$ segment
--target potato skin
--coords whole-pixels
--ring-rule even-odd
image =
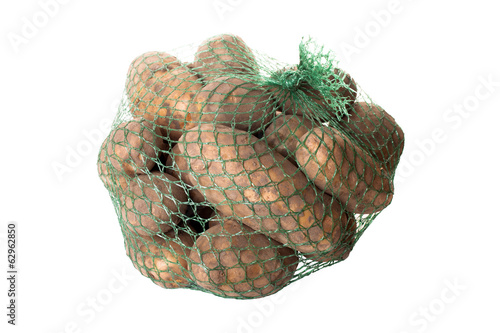
[[[400,126],[396,123],[395,119],[382,108],[377,105],[364,102],[356,102],[351,110],[349,118],[338,123],[348,134],[361,143],[367,152],[371,153],[374,158],[380,162],[385,171],[389,174],[394,174],[404,147],[404,134]]]
[[[143,275],[149,278],[156,284],[164,288],[180,288],[190,286],[192,278],[188,266],[187,258],[194,243],[193,238],[187,233],[183,231],[176,232],[173,229],[161,237],[159,235],[152,238],[136,238],[135,241],[129,239],[126,243],[127,254],[131,260],[135,268]]]
[[[332,234],[332,239],[335,244],[334,248],[326,253],[315,254],[309,255],[305,255],[305,257],[311,260],[320,262],[324,262],[341,261],[347,259],[354,246],[356,238],[356,232],[357,226],[355,217],[352,213],[348,213],[346,218],[342,219],[340,223],[334,225],[335,230]]]
[[[369,214],[381,211],[391,203],[393,195],[393,186],[391,181],[385,174],[380,164],[360,148],[355,145],[347,138],[334,129],[327,127],[316,127],[301,138],[301,143],[296,152],[296,160],[300,168],[316,185],[320,189],[338,198],[348,211],[361,214]]]
[[[164,52],[150,51],[152,52],[147,52],[139,56],[133,60],[129,67],[127,75],[126,86],[127,93],[133,103],[140,99],[139,91],[143,88],[147,81],[157,72],[164,73],[173,69],[181,66],[182,63],[174,56]]]
[[[111,168],[111,164],[107,153],[107,148],[109,140],[108,136],[103,142],[99,150],[97,163],[98,171],[99,176],[105,187],[109,191],[115,192],[116,188],[116,184],[118,184],[124,189],[129,185],[125,183],[127,178],[122,175],[117,175],[115,171]]]
[[[206,124],[194,128],[183,136],[174,149],[178,153],[172,154],[174,167],[178,169],[183,181],[198,190],[222,216],[232,216],[253,229],[267,235],[285,245],[299,251],[306,253],[330,250],[333,246],[330,225],[342,217],[341,207],[335,212],[330,214],[334,221],[330,221],[327,216],[334,205],[327,204],[316,192],[315,186],[293,164],[277,153],[268,150],[267,144],[246,132],[229,128],[221,125]]]
[[[228,76],[228,74],[241,74],[245,75],[257,73],[258,69],[255,58],[251,50],[239,36],[228,34],[221,34],[210,38],[204,41],[197,49],[192,67],[203,79],[206,83],[220,76]]]
[[[106,147],[108,143],[108,138],[106,138],[103,142],[99,150],[98,157],[97,165],[99,178],[100,178],[104,185],[107,189],[111,188],[112,182],[110,173],[109,168],[107,164],[107,160]]]
[[[271,96],[269,92],[255,84],[252,80],[233,77],[219,77],[209,82],[198,94],[195,99],[201,111],[202,115],[200,119],[200,123],[212,123],[219,124],[243,130],[257,131],[270,121],[274,114],[273,106],[270,102]]]
[[[267,128],[264,134],[269,147],[273,148],[280,154],[286,158],[295,165],[297,165],[295,161],[295,151],[301,137],[314,127],[313,123],[308,119],[304,117],[296,115],[290,115],[280,114]]]
[[[193,101],[194,97],[203,86],[198,76],[186,65],[173,56],[163,53],[153,54],[148,53],[134,60],[129,70],[127,85],[127,90],[131,105],[131,111],[134,116],[141,117],[154,122],[162,127],[162,135],[176,141],[182,134],[184,129],[192,127],[199,118],[199,109]]]
[[[112,130],[105,142],[109,161],[118,174],[125,174],[131,177],[140,174],[144,174],[153,168],[155,164],[154,159],[158,158],[162,150],[166,150],[166,146],[161,136],[160,129],[147,120],[141,119],[133,119],[133,120],[125,122]]]
[[[194,281],[200,286],[216,294],[225,296],[247,298],[257,298],[267,296],[274,293],[283,288],[293,276],[298,264],[298,259],[293,250],[284,246],[265,235],[257,233],[250,228],[231,219],[227,219],[220,223],[210,228],[198,237],[194,247],[190,254],[191,265]]]
[[[122,218],[127,228],[136,233],[142,236],[150,236],[171,230],[173,226],[179,223],[181,219],[181,215],[185,213],[187,209],[187,196],[184,189],[181,186],[174,183],[177,179],[171,175],[162,173],[158,171],[150,173],[152,175],[141,175],[131,180],[127,190],[120,193],[121,212]],[[157,191],[161,193],[161,198],[158,194]]]

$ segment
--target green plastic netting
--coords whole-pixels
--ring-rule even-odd
[[[299,64],[285,64],[252,50],[238,36],[223,34],[207,39],[186,58],[186,48],[171,52],[148,52],[136,58],[128,70],[125,93],[110,134],[103,143],[98,156],[98,173],[112,199],[124,238],[126,251],[134,266],[145,276],[163,288],[191,288],[226,297],[245,299],[267,296],[311,273],[346,259],[359,238],[374,219],[392,201],[394,175],[404,144],[404,134],[393,118],[370,100],[351,77],[340,68],[332,53],[306,38],[299,46]]]

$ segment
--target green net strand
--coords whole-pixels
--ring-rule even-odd
[[[183,288],[201,291],[225,298],[250,299],[271,295],[306,276],[347,259],[359,239],[376,217],[391,203],[394,192],[393,179],[404,145],[404,134],[391,115],[374,103],[353,79],[341,69],[333,53],[307,37],[299,44],[299,64],[286,64],[248,47],[240,37],[230,34],[221,34],[192,45],[169,52],[147,52],[134,59],[129,67],[123,97],[110,133],[101,146],[98,157],[98,173],[111,198],[124,240],[126,254],[140,273],[162,288]]]
[[[338,68],[338,63],[334,55],[331,51],[325,50],[324,46],[320,46],[310,38],[307,41],[303,39],[299,47],[299,53],[300,61],[298,65],[298,71],[303,75],[304,81],[316,90],[320,92],[326,103],[331,109],[335,110],[335,115],[339,121],[350,115],[347,109],[348,101],[343,98],[332,98],[332,92],[336,92],[342,89],[351,89],[344,82],[339,74],[335,73],[335,68]],[[332,80],[331,76],[335,77]]]
[[[338,69],[338,62],[332,52],[319,45],[311,38],[307,39],[303,38],[299,46],[299,61],[298,65],[280,70],[271,72],[267,80],[267,84],[283,91],[279,93],[286,95],[290,100],[307,105],[307,109],[314,111],[315,116],[321,115],[324,121],[330,121],[330,116],[322,109],[325,105],[331,110],[337,121],[348,121],[349,115],[349,100],[343,97],[335,97],[331,95],[343,90],[349,91],[353,89],[343,81],[344,77],[335,70]],[[317,98],[322,97],[323,104],[318,105]],[[315,92],[316,102],[308,92]]]

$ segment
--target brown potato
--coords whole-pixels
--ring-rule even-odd
[[[301,138],[301,142],[296,153],[296,160],[301,170],[315,183],[318,188],[339,199],[341,203],[345,205],[348,211],[361,214],[369,214],[381,211],[391,203],[393,195],[393,186],[391,181],[382,171],[381,165],[360,148],[355,145],[347,138],[334,129],[327,127],[316,127]]]
[[[117,174],[125,174],[131,177],[139,174],[143,174],[152,169],[155,164],[155,159],[157,159],[166,146],[161,136],[160,129],[147,120],[134,119],[123,123],[111,131],[106,141],[107,156],[112,166],[116,171]]]
[[[270,100],[270,93],[248,79],[225,77],[220,77],[209,82],[200,92],[195,99],[202,114],[200,121],[202,123],[210,123],[219,124],[243,130],[257,131],[262,128],[270,121],[274,114],[273,105]]]
[[[106,138],[102,144],[99,150],[97,166],[98,168],[98,173],[101,180],[106,188],[106,189],[110,190],[114,188],[115,174],[110,170],[110,166],[109,159],[107,153],[108,138]]]
[[[128,191],[123,191],[120,198],[122,219],[128,228],[140,235],[145,236],[150,236],[171,230],[173,226],[179,223],[187,209],[187,196],[185,191],[181,186],[177,184],[178,180],[171,175],[158,172],[151,173],[151,175],[141,175],[133,179],[130,183]]]
[[[154,237],[144,236],[138,236],[134,234],[131,234],[129,230],[124,230],[124,243],[127,256],[131,259],[135,267],[136,263],[136,255],[138,250],[143,246],[147,246],[148,243],[154,243]]]
[[[161,126],[163,135],[173,140],[177,140],[182,134],[184,129],[194,126],[199,117],[199,109],[196,104],[192,103],[194,97],[202,87],[201,81],[195,73],[173,56],[161,53],[162,55],[146,53],[150,56],[141,56],[131,64],[127,86],[128,95],[131,102],[131,110],[133,115],[150,120]],[[157,60],[150,65],[151,58]]]
[[[198,190],[213,206],[221,215],[234,217],[253,229],[265,234],[287,246],[305,253],[330,250],[333,246],[330,225],[342,217],[340,204],[337,211],[331,213],[333,205],[328,204],[325,211],[325,199],[318,195],[314,185],[310,183],[304,174],[282,156],[269,150],[265,141],[260,140],[246,132],[220,125],[206,124],[194,128],[183,136],[174,149],[177,153],[172,155],[173,167],[178,168],[183,181]],[[328,213],[334,221],[329,221]]]
[[[315,254],[309,255],[305,255],[305,257],[311,260],[321,262],[341,261],[347,259],[354,246],[356,238],[356,234],[357,226],[355,216],[351,213],[349,213],[347,218],[341,220],[341,223],[334,225],[335,230],[332,234],[332,238],[336,240],[334,248],[326,253]]]
[[[264,134],[268,143],[269,147],[274,148],[278,153],[282,155],[295,165],[297,165],[295,161],[295,152],[300,138],[314,127],[313,123],[308,119],[304,117],[296,115],[290,115],[280,114],[271,125],[269,125]]]
[[[374,158],[380,162],[385,171],[389,174],[394,174],[396,168],[404,147],[404,133],[392,116],[387,113],[384,109],[377,105],[364,102],[356,102],[351,110],[349,119],[338,123],[342,128],[363,146],[367,152],[371,153]]]
[[[210,38],[206,40],[200,45],[195,54],[195,60],[193,64],[193,68],[202,78],[206,83],[220,76],[228,76],[228,74],[250,74],[257,73],[258,69],[255,58],[251,50],[243,41],[240,37],[228,34],[222,34]]]
[[[246,298],[257,298],[267,296],[281,290],[293,276],[298,264],[298,259],[293,250],[284,246],[265,235],[257,233],[252,229],[228,218],[221,223],[210,228],[199,236],[190,255],[193,278],[199,286],[219,295]]]
[[[128,240],[126,243],[127,254],[133,263],[134,267],[143,275],[149,278],[156,284],[164,288],[180,288],[190,286],[192,277],[188,267],[187,259],[194,242],[193,238],[187,232],[171,230],[163,236],[156,236],[152,238],[138,239],[135,241]]]
[[[149,79],[157,72],[164,73],[173,69],[181,66],[181,62],[174,56],[164,52],[159,52],[154,51],[150,52],[147,52],[135,58],[129,67],[127,75],[126,87],[127,93],[134,105],[141,98],[139,93]]]

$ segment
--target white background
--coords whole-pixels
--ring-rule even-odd
[[[71,1],[27,0],[3,2],[0,6],[1,38],[1,195],[1,243],[0,266],[6,272],[5,235],[8,221],[18,222],[18,326],[6,325],[7,287],[4,273],[0,273],[0,331],[19,332],[313,332],[499,332],[500,301],[498,259],[500,253],[498,207],[498,136],[500,88],[499,18],[493,1],[368,0],[362,1],[252,1],[248,0],[194,1]],[[100,142],[90,142],[86,134],[104,135],[101,125],[113,119],[131,59],[150,50],[167,51],[224,32],[239,34],[249,46],[286,62],[296,63],[300,37],[310,35],[337,53],[342,65],[372,98],[394,116],[406,133],[406,146],[398,174],[394,202],[372,224],[345,262],[322,270],[290,286],[274,296],[252,301],[227,300],[193,290],[162,290],[135,271],[125,254],[118,223],[108,195],[97,175],[96,162]],[[53,166],[67,164],[68,170],[59,177]],[[71,150],[82,152],[69,165]],[[51,1],[58,7],[43,6]],[[36,30],[26,28],[34,23]]]

